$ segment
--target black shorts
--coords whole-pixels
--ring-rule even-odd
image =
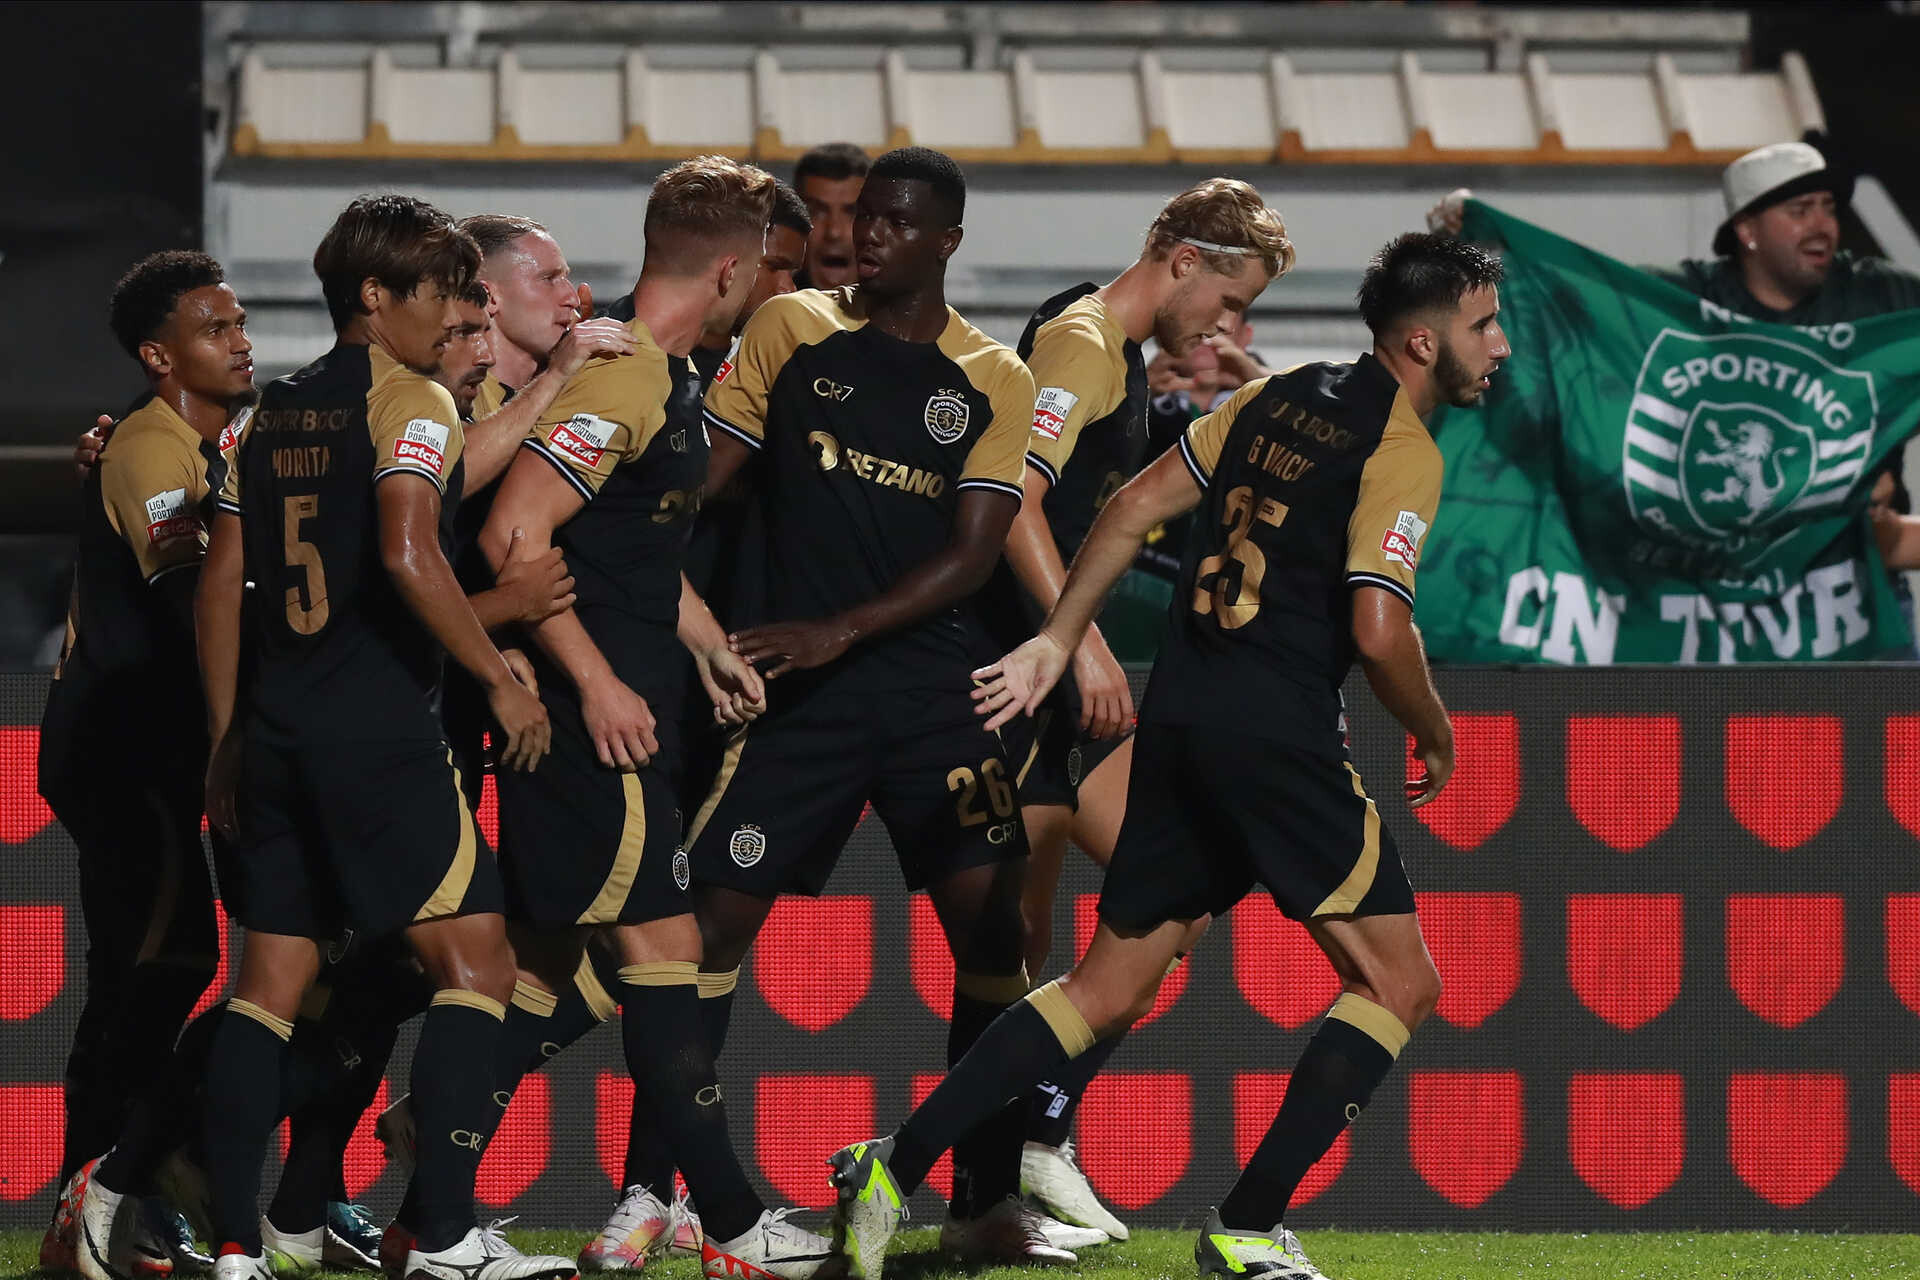
[[[966,688],[947,692],[811,695],[775,708],[733,736],[712,790],[689,826],[688,845],[696,881],[762,897],[820,893],[868,800],[887,827],[909,889],[920,889],[965,869],[1025,857],[1027,849],[1013,789],[1014,771],[998,734],[984,730]]]
[[[532,774],[500,768],[495,776],[499,797],[501,858],[510,917],[540,928],[642,922],[690,913],[688,862],[681,845],[681,816],[675,791],[677,748],[673,725],[662,717],[656,731],[662,749],[649,765],[629,774],[602,764],[576,706],[565,699],[548,700],[553,749]]]
[[[1062,680],[1032,718],[1018,716],[1001,730],[1017,768],[1017,788],[1020,805],[1061,805],[1077,811],[1079,787],[1086,778],[1133,734],[1131,728],[1108,738],[1092,738],[1080,729],[1081,703],[1071,677]]]
[[[1399,854],[1335,734],[1315,749],[1211,728],[1146,724],[1136,734],[1126,813],[1100,898],[1100,917],[1115,927],[1137,929],[1224,912],[1258,884],[1267,887],[1281,911],[1294,921],[1326,916],[1410,914],[1415,900]]]
[[[462,793],[448,744],[438,739],[289,746],[253,738],[246,743],[237,807],[240,827],[238,849],[219,868],[229,914],[250,930],[334,940],[346,929],[376,939],[414,923],[454,916],[502,911],[498,868]]]

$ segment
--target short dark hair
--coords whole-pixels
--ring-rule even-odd
[[[801,155],[795,166],[792,184],[797,190],[808,177],[819,177],[834,181],[867,176],[872,162],[866,151],[856,144],[845,142],[832,142],[814,146]]]
[[[811,235],[812,221],[804,201],[794,188],[785,183],[776,181],[769,227],[784,227],[796,231],[803,236]]]
[[[945,153],[923,146],[909,146],[887,152],[875,161],[868,175],[869,179],[920,181],[928,183],[953,224],[958,226],[964,214],[966,181],[958,163]]]
[[[1356,299],[1363,320],[1377,337],[1410,316],[1455,309],[1470,290],[1498,285],[1504,275],[1500,260],[1482,249],[1455,236],[1411,231],[1392,240],[1373,257],[1365,272]]]
[[[185,250],[166,250],[149,255],[134,265],[116,282],[110,301],[110,326],[124,351],[138,361],[140,344],[153,338],[166,323],[184,295],[196,289],[226,282],[221,263],[203,253]]]
[[[481,254],[472,237],[458,228],[449,215],[425,201],[405,195],[383,194],[357,197],[337,217],[316,250],[313,262],[336,331],[363,312],[359,297],[360,286],[368,277],[376,280],[400,297],[412,296],[423,282],[432,282],[457,295],[476,277]]]
[[[486,308],[490,302],[490,296],[485,285],[476,278],[456,292],[456,300],[464,304]]]
[[[459,220],[458,227],[474,239],[483,260],[509,247],[525,235],[546,232],[544,225],[531,219],[512,215],[482,213]]]

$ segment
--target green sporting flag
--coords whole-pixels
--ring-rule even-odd
[[[1459,662],[1667,663],[1879,658],[1910,647],[1910,625],[1892,591],[1864,512],[1873,475],[1920,423],[1920,310],[1806,329],[1749,320],[1626,265],[1475,201],[1467,204],[1465,235],[1503,251],[1502,318],[1513,352],[1479,408],[1447,411],[1435,424],[1446,471],[1438,516],[1419,570],[1419,615],[1428,650],[1436,659]]]

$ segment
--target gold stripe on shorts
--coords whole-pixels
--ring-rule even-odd
[[[1032,742],[1025,760],[1021,765],[1016,775],[1015,784],[1016,788],[1025,784],[1028,775],[1036,760],[1042,739],[1047,731],[1053,711],[1049,709],[1043,709],[1034,720]]]
[[[683,847],[691,848],[721,802],[739,766],[749,726],[742,725],[731,734],[710,792],[684,833]]]
[[[609,875],[593,900],[577,919],[580,924],[605,923],[615,919],[626,902],[639,871],[647,835],[647,826],[644,790],[638,773],[622,773],[621,778],[625,798],[626,814],[620,841]]]
[[[448,749],[447,757],[455,801],[459,815],[459,836],[452,861],[439,885],[414,915],[413,920],[418,922],[457,914],[471,886],[477,858],[478,837],[473,815],[468,805],[461,784],[460,772]]]
[[[1358,858],[1342,884],[1313,910],[1312,917],[1349,914],[1356,909],[1371,887],[1378,868],[1379,854],[1379,818],[1374,802],[1366,795],[1361,779],[1350,762],[1343,761],[1343,765],[1350,776],[1353,793],[1364,801],[1363,846]]]

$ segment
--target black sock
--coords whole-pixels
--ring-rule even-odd
[[[280,1232],[303,1232],[324,1224],[327,1202],[348,1200],[341,1160],[358,1122],[371,1103],[384,1076],[398,1028],[386,1021],[362,1027],[359,1040],[349,1040],[342,1034],[327,1036],[324,1023],[298,1023],[293,1041],[295,1057],[300,1055],[302,1039],[309,1041],[308,1049],[334,1062],[338,1073],[330,1087],[289,1116],[289,1149],[267,1217]]]
[[[628,1145],[623,1175],[623,1187],[646,1186],[665,1201],[669,1199],[677,1164],[665,1134],[651,1108],[637,1105],[631,1108]],[[699,972],[697,976],[698,1012],[707,1043],[716,1062],[727,1031],[739,970],[724,973]]]
[[[1278,1114],[1220,1207],[1221,1223],[1230,1228],[1267,1233],[1281,1222],[1299,1181],[1359,1113],[1391,1067],[1408,1034],[1390,1011],[1354,995],[1343,994],[1315,1033],[1294,1068]]]
[[[1074,1059],[1051,1079],[1037,1086],[1030,1097],[1026,1125],[1026,1140],[1058,1148],[1072,1137],[1074,1120],[1086,1087],[1104,1067],[1127,1033],[1123,1031],[1098,1042],[1085,1053]]]
[[[707,1238],[724,1242],[743,1234],[757,1222],[765,1208],[740,1165],[729,1136],[725,1111],[698,1009],[696,966],[689,961],[622,966],[620,992],[626,1060],[636,1085],[635,1106],[648,1108],[657,1118],[668,1150],[675,1154],[700,1211]],[[670,1192],[669,1188],[654,1187],[664,1200]]]
[[[1094,1035],[1057,983],[1048,983],[1012,1005],[982,1033],[968,1053],[894,1134],[896,1146],[889,1168],[905,1194],[918,1188],[941,1153],[1012,1101],[1024,1106],[1027,1092],[1039,1080],[1059,1072],[1072,1059],[1093,1046]]]
[[[953,1193],[949,1208],[953,1217],[964,1219],[978,1218],[1008,1196],[1017,1196],[1025,1122],[1025,1104],[1011,1101],[968,1131],[953,1147]],[[947,1049],[948,1069],[958,1063],[1000,1015],[1027,993],[1025,973],[1005,978],[958,972],[956,978]]]
[[[476,992],[444,988],[432,997],[412,1064],[412,1093],[416,1127],[416,1165],[412,1187],[414,1210],[412,1225],[421,1251],[436,1252],[456,1244],[474,1224],[473,1185],[486,1140],[503,1109],[494,1100],[494,1063],[506,1010],[498,1002]]]
[[[219,1021],[208,1061],[203,1131],[212,1224],[216,1249],[231,1242],[250,1255],[260,1254],[259,1195],[263,1161],[273,1128],[280,1116],[281,1076],[293,1026],[245,1000],[231,999]]]

